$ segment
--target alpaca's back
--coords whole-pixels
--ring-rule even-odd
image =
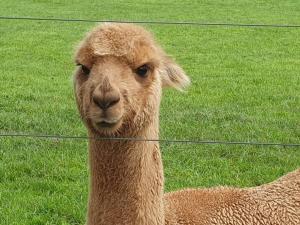
[[[166,225],[186,225],[190,224],[199,225],[233,225],[237,224],[242,225],[300,225],[300,169],[299,169],[271,183],[253,188],[242,189],[222,187],[207,189],[189,189],[170,193],[165,195],[166,207]]]

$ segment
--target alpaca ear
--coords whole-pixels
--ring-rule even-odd
[[[172,87],[178,90],[183,91],[183,89],[190,85],[190,79],[185,73],[182,68],[169,57],[167,56],[166,55],[159,69],[159,72],[161,76],[162,80],[162,86],[165,87]]]

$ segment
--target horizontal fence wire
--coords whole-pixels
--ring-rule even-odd
[[[300,147],[300,143],[282,143],[254,142],[232,141],[205,140],[187,140],[165,139],[145,139],[141,138],[123,137],[98,137],[76,136],[67,136],[55,135],[33,134],[0,134],[0,138],[10,137],[17,138],[15,137],[26,138],[36,138],[59,139],[82,140],[86,140],[109,141],[125,141],[148,142],[159,142],[179,144],[203,144],[212,145],[210,144],[217,145],[241,145],[262,146],[267,146],[290,147]]]
[[[253,24],[231,23],[205,23],[201,22],[185,21],[148,21],[120,20],[108,20],[102,19],[104,20],[90,19],[78,19],[56,18],[50,18],[28,17],[18,17],[4,16],[0,16],[1,21],[2,20],[21,20],[42,21],[50,21],[71,22],[86,22],[90,23],[99,22],[123,23],[145,24],[150,24],[171,25],[183,25],[202,26],[206,26],[227,27],[250,27],[283,28],[300,28],[300,25],[278,24]]]

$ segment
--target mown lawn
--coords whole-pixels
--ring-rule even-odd
[[[172,25],[144,25],[155,34],[158,40],[186,71],[191,76],[193,83],[188,92],[183,94],[172,90],[165,90],[161,113],[161,138],[186,139],[300,143],[300,28],[290,28],[201,27]],[[6,20],[0,20],[0,133],[30,133],[34,134],[85,135],[85,130],[80,121],[74,102],[71,77],[74,66],[72,55],[76,44],[95,23]],[[88,181],[86,141],[70,140],[57,140],[26,138],[0,138],[0,224],[18,225],[59,224],[84,224],[88,189]],[[286,24],[298,24],[300,20],[300,3],[296,0],[278,1],[274,0],[266,1],[251,0],[180,1],[53,1],[48,0],[8,1],[1,0],[0,16],[17,16],[59,18],[101,19],[220,22]],[[179,144],[162,144],[166,181],[166,191],[187,187],[205,187],[219,185],[252,186],[268,182],[300,166],[300,148],[242,146]]]

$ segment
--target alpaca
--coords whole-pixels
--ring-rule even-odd
[[[243,189],[222,187],[207,189],[189,189],[166,194],[163,193],[164,178],[162,160],[158,142],[151,142],[127,140],[96,140],[100,137],[127,137],[143,139],[158,139],[159,121],[159,108],[161,97],[162,87],[173,87],[180,90],[189,85],[190,81],[183,71],[162,49],[154,40],[151,34],[141,27],[127,24],[117,24],[105,23],[93,29],[84,39],[79,46],[75,56],[75,61],[78,66],[74,78],[74,86],[77,105],[82,119],[87,129],[89,140],[90,189],[87,218],[87,225],[211,225],[216,224],[220,225],[251,224],[262,225],[289,224],[293,225],[300,224],[300,169],[272,183],[253,188]]]

